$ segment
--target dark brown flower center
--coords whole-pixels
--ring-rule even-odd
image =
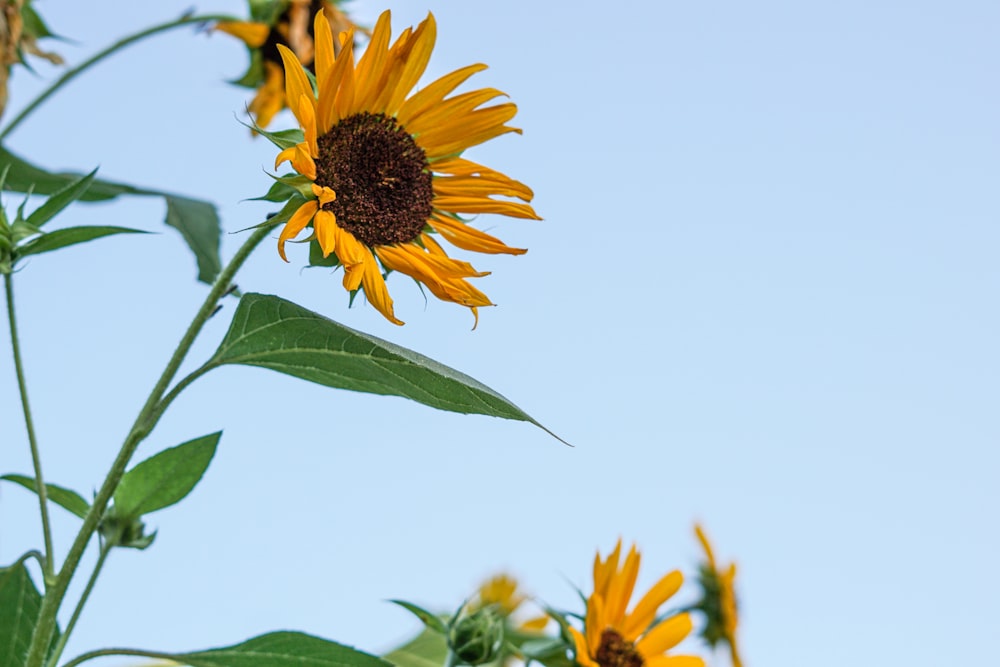
[[[364,112],[344,119],[318,140],[319,156],[316,160],[316,185],[330,187],[336,194],[336,199],[323,207],[335,214],[339,226],[367,245],[374,246],[411,242],[421,233],[432,211],[432,177],[424,151],[392,117]]]
[[[606,629],[601,636],[601,641],[595,659],[601,667],[643,667],[644,663],[643,657],[636,649],[633,643],[624,639],[619,633],[611,629]]]

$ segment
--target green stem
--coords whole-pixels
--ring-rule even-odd
[[[114,43],[77,66],[68,70],[13,118],[0,134],[0,141],[5,138],[37,108],[64,85],[92,66],[123,48],[135,42],[158,33],[191,24],[219,21],[238,20],[231,16],[223,15],[210,14],[206,15],[188,16],[151,27],[128,36]]]
[[[5,274],[5,291],[9,325],[15,368],[31,455],[35,480],[35,489],[39,500],[45,551],[45,558],[42,565],[43,575],[47,589],[54,576],[54,554],[48,510],[47,490],[44,482],[39,451],[30,408],[16,322],[12,279],[12,274]]]
[[[24,667],[42,667],[55,627],[57,613],[81,558],[137,447],[153,428],[163,411],[156,409],[196,337],[215,309],[217,303],[230,288],[231,280],[253,250],[269,233],[274,225],[266,224],[255,229],[218,276],[209,293],[181,340],[135,421],[103,484],[99,490],[67,555],[64,563],[52,586],[47,590],[41,606]]]
[[[171,654],[133,649],[115,648],[108,648],[87,652],[65,663],[61,667],[74,667],[88,660],[100,657],[119,655],[151,658],[161,660],[165,660],[173,662],[177,662],[182,656]]]
[[[99,555],[93,571],[66,627],[59,639],[49,659],[48,666],[54,667],[59,659],[89,597],[94,587],[111,549],[109,545],[105,543],[101,547]]]

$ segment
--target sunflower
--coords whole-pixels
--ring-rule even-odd
[[[271,2],[251,2],[252,21],[231,21],[217,23],[216,29],[236,37],[245,43],[250,52],[251,64],[245,75],[233,83],[258,91],[248,107],[256,125],[266,128],[276,114],[287,107],[282,60],[277,48],[279,44],[291,48],[304,66],[313,67],[315,53],[314,34],[310,19],[321,12],[335,33],[350,29],[354,24],[339,8],[336,2],[328,0],[278,0]]]
[[[517,579],[505,573],[499,573],[485,580],[480,586],[470,605],[473,610],[489,606],[494,606],[504,618],[509,618],[516,612],[527,599],[520,589]],[[548,616],[539,616],[514,624],[517,629],[529,633],[542,631],[548,623]]]
[[[390,13],[386,10],[379,18],[365,52],[355,63],[353,29],[334,39],[328,22],[320,15],[315,20],[317,94],[293,50],[277,45],[285,66],[285,94],[302,129],[302,141],[280,151],[275,167],[286,161],[309,183],[306,200],[288,219],[278,239],[278,253],[287,262],[284,245],[311,225],[311,235],[325,259],[334,257],[344,268],[343,286],[350,292],[362,288],[369,302],[393,323],[398,324],[382,271],[400,271],[426,286],[437,298],[469,307],[478,321],[477,307],[491,305],[489,298],[465,279],[487,275],[465,262],[450,258],[430,233],[435,232],[458,248],[486,253],[523,254],[527,250],[509,247],[498,239],[465,224],[458,214],[497,213],[520,218],[540,219],[528,203],[534,195],[529,187],[500,173],[459,156],[466,149],[516,129],[504,124],[516,114],[516,105],[509,103],[482,106],[504,93],[490,88],[449,96],[461,83],[486,66],[477,63],[454,71],[408,96],[426,68],[436,37],[436,24],[431,14],[414,29],[406,29],[390,46]],[[495,195],[522,200],[494,199]]]
[[[598,552],[593,567],[594,589],[587,601],[583,633],[570,626],[575,646],[576,662],[583,667],[704,667],[704,660],[695,656],[665,654],[691,632],[692,624],[689,615],[683,612],[657,621],[657,610],[679,590],[684,578],[679,571],[672,571],[661,578],[635,605],[629,613],[627,609],[639,571],[640,555],[633,544],[620,569],[621,543],[620,539],[613,552],[603,562]]]
[[[713,649],[720,641],[726,643],[729,648],[733,667],[743,667],[737,645],[736,633],[738,622],[738,617],[734,583],[737,566],[733,563],[723,570],[718,567],[713,550],[702,527],[696,524],[695,533],[704,550],[706,559],[699,567],[699,581],[702,591],[702,600],[693,607],[700,610],[706,615],[706,625],[701,634]]]

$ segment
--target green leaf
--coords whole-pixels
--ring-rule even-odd
[[[195,255],[198,267],[198,279],[210,285],[221,270],[221,262],[219,254],[221,227],[217,212],[214,205],[203,201],[166,194],[167,212],[166,224],[178,229]]]
[[[95,178],[97,171],[96,167],[93,171],[68,184],[56,192],[30,215],[26,218],[28,223],[36,227],[40,227],[63,210],[71,203],[82,197]]]
[[[446,633],[447,629],[444,621],[437,615],[412,603],[406,601],[395,599],[390,599],[389,602],[400,606],[409,611],[420,619],[427,628],[442,634]]]
[[[185,443],[163,451],[137,465],[124,475],[114,495],[114,516],[121,519],[135,518],[175,504],[188,495],[202,477],[215,453],[222,432],[218,432]]]
[[[284,202],[297,193],[297,189],[285,183],[278,177],[271,177],[276,179],[266,194],[259,197],[251,198],[250,201]]]
[[[90,504],[74,491],[49,483],[45,483],[47,499],[81,518],[85,517],[90,508]],[[1,480],[5,480],[19,485],[31,491],[36,493],[35,478],[14,474],[2,475]]]
[[[42,599],[22,561],[10,567],[0,568],[0,667],[21,667],[26,664],[27,653],[39,613]]]
[[[17,256],[22,257],[47,252],[68,246],[86,242],[110,235],[129,233],[147,234],[142,230],[122,227],[108,226],[80,226],[53,231],[26,243],[17,249]]]
[[[401,396],[439,409],[462,413],[474,413],[530,422],[544,428],[522,410],[498,393],[474,379],[415,352],[340,324],[276,296],[248,293],[242,297],[228,332],[208,365],[239,364],[263,367],[331,387],[376,394]]]
[[[400,667],[440,667],[445,664],[448,653],[447,639],[441,634],[426,628],[412,640],[384,655],[384,659]]]
[[[314,239],[309,242],[309,266],[314,267],[320,267],[331,268],[340,265],[339,259],[336,254],[331,252],[327,257],[323,257],[323,251],[317,240]]]
[[[175,660],[194,667],[387,667],[388,663],[377,657],[334,642],[298,632],[276,632],[256,637],[234,646],[172,656]]]
[[[102,201],[125,195],[163,197],[167,204],[167,215],[166,224],[178,229],[195,255],[199,270],[198,279],[210,285],[221,268],[221,261],[219,257],[219,241],[221,230],[217,212],[213,204],[204,201],[188,198],[157,190],[141,188],[130,185],[95,178],[79,197],[79,201]],[[35,194],[55,194],[80,181],[81,175],[69,173],[51,173],[31,164],[0,146],[0,169],[8,169],[5,189],[18,192],[28,192],[33,188]]]

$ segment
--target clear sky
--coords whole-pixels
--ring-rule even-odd
[[[149,518],[159,537],[147,552],[115,551],[65,656],[108,645],[184,651],[229,644],[272,629],[299,629],[379,652],[416,629],[414,620],[384,599],[402,598],[444,610],[456,607],[482,577],[503,567],[552,605],[575,609],[574,584],[586,589],[594,550],[634,539],[645,552],[641,587],[675,566],[691,571],[698,555],[691,522],[704,521],[722,557],[739,561],[745,658],[750,667],[984,664],[1000,621],[1000,546],[996,518],[1000,503],[998,183],[1000,176],[1000,5],[990,1],[700,2],[442,2],[390,2],[397,31],[435,12],[440,37],[425,81],[476,61],[491,67],[469,83],[503,89],[518,106],[523,136],[508,135],[467,154],[534,187],[541,223],[482,216],[480,225],[528,254],[469,258],[492,275],[477,283],[499,306],[482,312],[476,332],[466,309],[424,297],[405,277],[388,280],[405,328],[394,327],[362,302],[350,310],[338,274],[306,269],[303,247],[284,265],[269,242],[261,246],[238,280],[242,290],[272,293],[456,367],[503,393],[574,446],[571,450],[529,424],[440,412],[403,401],[327,389],[256,368],[224,368],[200,380],[175,403],[139,457],[223,428],[220,449],[203,482],[186,502]],[[163,234],[109,239],[32,260],[15,279],[26,361],[47,479],[91,495],[204,292],[180,237],[163,226],[163,202],[151,199],[76,206],[62,223],[133,225]],[[241,200],[264,193],[275,150],[237,123],[248,92],[223,83],[243,73],[246,51],[229,37],[183,30],[142,43],[65,89],[11,136],[10,147],[45,167],[77,170],[214,200],[230,233],[255,224],[273,207]],[[37,4],[53,29],[76,42],[54,45],[72,64],[128,32],[182,14],[189,0],[136,3],[45,0]],[[39,543],[34,498],[20,488],[0,487],[0,563]],[[0,472],[31,472],[9,357],[0,357]],[[15,74],[7,118],[59,71],[43,64]],[[191,355],[190,368],[211,354],[229,323],[235,300],[209,324]],[[58,549],[67,549],[78,521],[55,509]],[[384,5],[354,0],[357,20],[372,23]],[[240,0],[219,0],[197,10],[244,13]],[[234,233],[222,239],[227,258],[243,237]]]

